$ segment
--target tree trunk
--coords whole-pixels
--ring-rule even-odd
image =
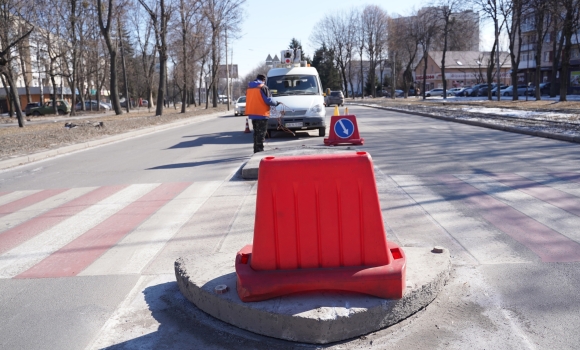
[[[106,27],[103,21],[103,17],[102,10],[103,12],[102,0],[97,0],[98,19],[98,23],[110,55],[110,91],[111,103],[116,115],[122,114],[121,106],[120,105],[118,91],[117,72],[116,65],[117,49],[112,40],[110,32],[111,32],[113,8],[113,0],[108,0],[107,17],[107,22]]]
[[[10,88],[10,94],[12,102],[14,112],[16,113],[17,118],[19,127],[24,127],[24,119],[20,103],[20,99],[16,85],[13,80],[11,73],[7,71],[4,75]]]
[[[32,101],[30,90],[30,81],[29,83],[27,72],[29,71],[26,66],[25,57],[30,57],[30,55],[26,55],[25,50],[22,46],[23,45],[19,45],[20,62],[23,78],[27,100],[28,103],[31,103]]]

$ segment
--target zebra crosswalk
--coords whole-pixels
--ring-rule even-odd
[[[248,184],[216,181],[189,183],[162,183],[0,192],[0,278],[48,278],[142,273],[157,259],[163,259],[162,273],[171,273],[171,261],[182,247],[199,247],[199,252],[233,253],[251,240],[252,219],[254,207],[255,188]],[[580,262],[580,173],[554,174],[523,173],[519,174],[405,175],[387,175],[377,172],[379,190],[388,236],[402,245],[437,244],[449,247],[456,258],[467,263],[484,264],[545,262]],[[212,226],[226,232],[207,232]],[[236,200],[227,199],[225,193]],[[167,248],[172,241],[175,247]]]
[[[544,262],[571,262],[580,261],[580,197],[572,194],[579,187],[580,174],[573,175],[555,174],[549,175],[561,187],[565,182],[570,190],[566,192],[550,186],[550,181],[538,182],[532,180],[535,174],[502,174],[464,175],[407,176],[390,176],[404,191],[433,218],[466,250],[481,264],[505,263],[522,263],[539,259]]]
[[[27,191],[17,191],[0,196],[0,200],[8,198],[0,209],[3,215],[0,219],[0,278],[36,278],[128,273],[138,273],[177,231],[214,192],[221,182],[192,183],[138,184],[123,186],[112,186],[77,188],[65,190]],[[142,244],[136,246],[131,243],[142,239]],[[121,247],[134,247],[129,253]]]

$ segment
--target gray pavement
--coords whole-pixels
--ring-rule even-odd
[[[0,267],[0,348],[55,349],[83,349],[87,348],[144,349],[317,348],[313,346],[260,336],[218,321],[193,306],[179,292],[173,271],[176,258],[183,256],[194,258],[213,252],[242,246],[250,242],[255,181],[243,181],[239,169],[251,156],[251,134],[243,134],[245,119],[231,116],[206,121],[0,171]],[[580,206],[580,145],[374,109],[352,107],[366,144],[359,148],[372,154],[377,175],[382,210],[389,239],[407,247],[430,247],[437,245],[449,248],[452,265],[451,279],[432,304],[398,324],[367,335],[323,346],[327,348],[548,349],[575,349],[580,341],[578,312],[580,301],[575,291],[580,275],[575,255],[580,249],[576,233],[580,218],[572,208]],[[1,250],[9,244],[4,237],[20,239],[15,224],[62,217],[53,214],[54,201],[46,200],[25,207],[11,203],[48,189],[64,189],[62,196],[73,196],[66,191],[87,187],[125,186],[132,191],[136,185],[151,186],[182,181],[188,188],[156,212],[116,241],[89,240],[85,231],[65,242],[59,231],[42,231],[8,251]],[[106,247],[78,276],[18,278],[19,268],[45,254],[65,257],[55,267],[66,266],[73,251],[66,247],[69,243],[88,252]],[[323,139],[304,132],[297,137],[281,134],[267,141],[266,150],[285,147],[320,146]],[[88,203],[91,215],[100,215],[112,205],[123,207],[132,203]],[[515,176],[533,181],[522,187],[507,181]],[[38,269],[52,273],[55,266],[39,263]],[[120,215],[110,219],[122,224],[129,216]],[[77,213],[69,219],[83,222]]]

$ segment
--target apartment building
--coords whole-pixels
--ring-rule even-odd
[[[556,82],[552,81],[553,77],[554,62],[554,41],[557,46],[561,33],[553,29],[549,29],[544,38],[538,38],[536,30],[535,15],[531,10],[523,16],[521,25],[522,37],[522,43],[520,51],[520,61],[518,69],[518,82],[524,84],[535,82],[536,68],[538,64],[540,67],[540,82],[553,82],[558,87],[562,78],[560,75],[561,63],[556,68]],[[572,47],[570,61],[570,67],[568,76],[563,78],[568,79],[568,94],[580,94],[580,47],[579,43],[580,31],[572,35]],[[537,45],[541,45],[541,57],[540,62],[536,62],[535,57]]]

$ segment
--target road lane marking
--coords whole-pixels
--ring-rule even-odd
[[[474,257],[482,264],[515,263],[527,263],[532,261],[520,254],[501,239],[502,232],[489,225],[485,224],[473,217],[467,216],[446,198],[429,189],[434,185],[423,184],[418,176],[391,176],[422,208],[451,235]]]
[[[166,244],[212,195],[223,182],[217,181],[211,182],[195,182],[176,197],[125,237],[79,274],[80,276],[115,274],[136,274],[141,272],[163,248]],[[174,267],[170,266],[171,272]]]
[[[85,187],[83,188],[73,188],[34,204],[24,209],[12,213],[0,218],[0,253],[8,250],[6,245],[2,242],[5,232],[28,221],[29,222],[35,218],[85,194],[95,189],[97,187]],[[29,230],[21,230],[21,233],[27,233]]]
[[[66,191],[66,189],[50,189],[36,192],[27,196],[0,206],[0,217],[2,217],[23,209],[36,203]]]
[[[536,254],[545,262],[557,262],[580,261],[580,245],[564,236],[527,216],[515,209],[480,190],[468,183],[451,176],[438,176],[439,179],[455,190],[457,194],[463,197],[462,201],[467,207],[478,211],[482,217],[500,230],[525,246]]]
[[[577,229],[580,227],[580,218],[548,203],[505,185],[498,182],[489,176],[479,175],[456,175],[457,177],[483,192],[488,194],[493,197],[557,232],[580,244],[580,230]]]
[[[164,183],[138,199],[72,241],[43,260],[28,270],[15,277],[20,278],[29,278],[66,277],[75,276],[96,260],[104,253],[116,244],[126,235],[148,218],[159,209],[184,190],[190,184],[182,183]]]
[[[0,197],[0,206],[2,206],[6,204],[20,199],[33,194],[36,193],[40,192],[40,190],[27,190],[23,191],[18,191],[3,193]]]
[[[158,184],[136,184],[128,187],[101,201],[96,204],[89,207],[76,215],[65,220],[48,230],[23,243],[0,256],[0,278],[11,278],[27,270],[90,229],[94,227],[131,203],[160,185]]]

